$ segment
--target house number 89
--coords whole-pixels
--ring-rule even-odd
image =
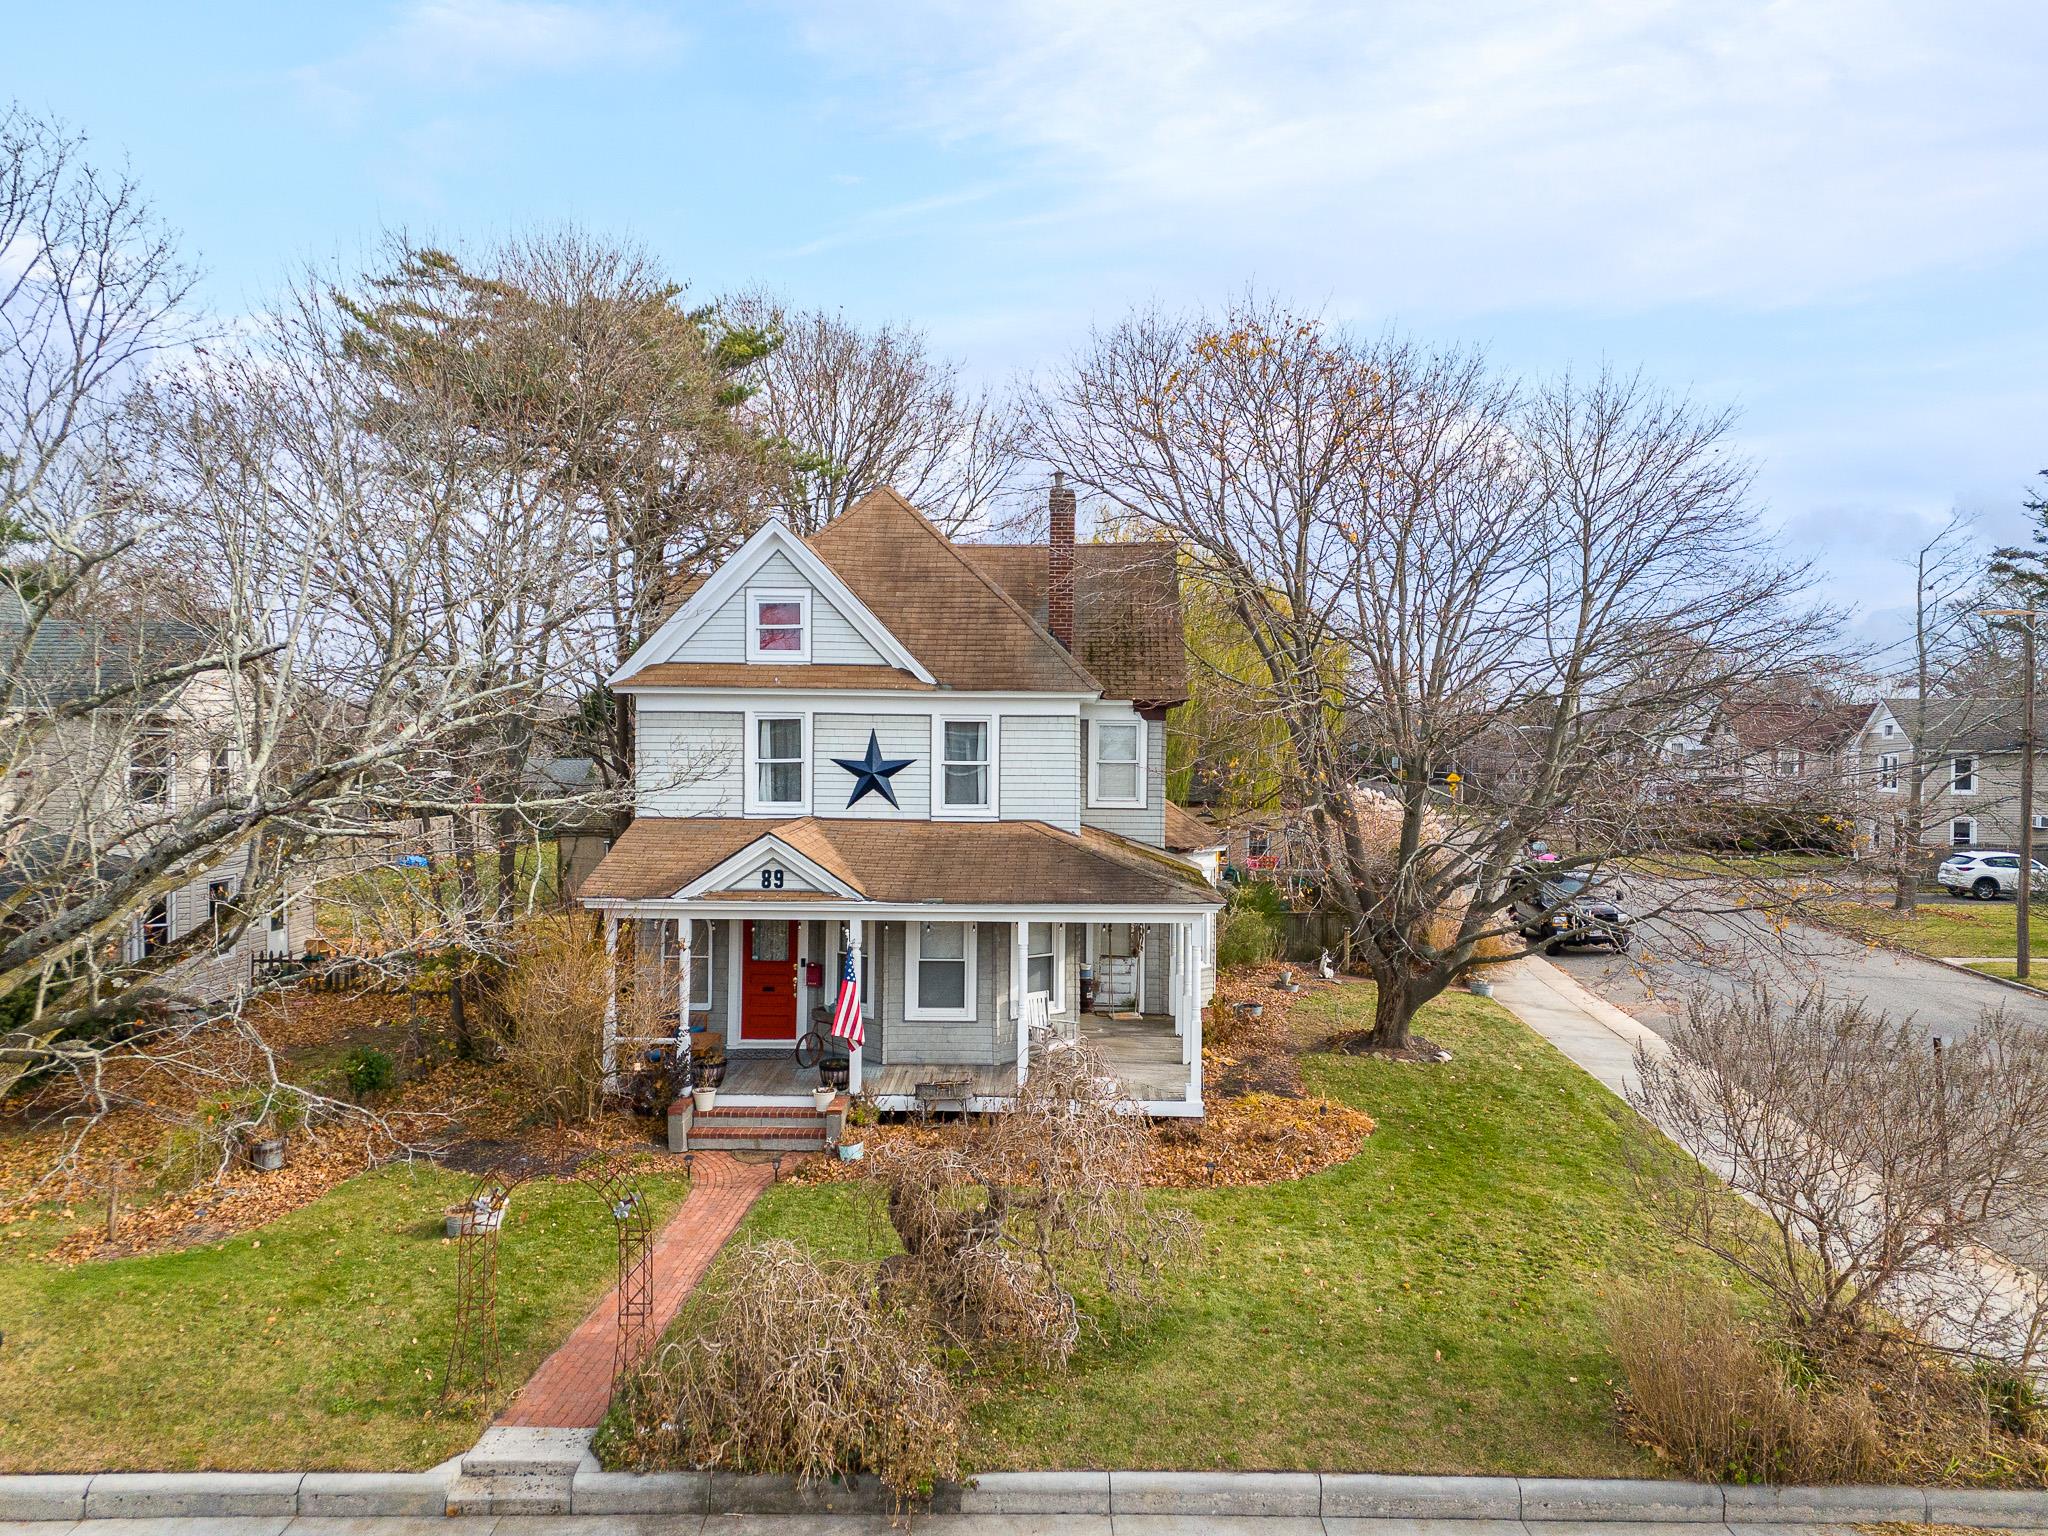
[[[762,889],[783,889],[785,873],[781,868],[771,867],[762,869],[760,873],[760,883]]]

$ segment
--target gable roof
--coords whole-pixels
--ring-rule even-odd
[[[1170,542],[1077,544],[1075,550],[1074,656],[1102,685],[1106,695],[1144,705],[1168,706],[1184,701],[1189,693],[1177,551]],[[999,586],[1042,627],[1048,621],[1049,551],[1044,544],[969,544],[959,546],[962,556]]]
[[[16,696],[8,706],[33,710],[74,703],[205,658],[212,637],[198,626],[176,618],[145,617],[124,621],[77,620],[47,615],[38,624],[16,681]],[[29,615],[17,592],[0,585],[0,646],[9,665],[26,629]],[[180,681],[156,684],[119,702],[123,708],[159,705],[181,685]]]
[[[891,489],[881,487],[809,540],[809,545],[856,596],[921,661],[941,686],[965,690],[1107,692],[1102,683],[969,557],[970,546],[956,546]]]
[[[1867,703],[1823,704],[1792,701],[1762,701],[1728,709],[1721,721],[1745,751],[1791,748],[1826,751],[1836,749],[1859,735],[1872,717],[1873,707]]]
[[[609,686],[621,687],[650,665],[661,664],[728,601],[743,592],[747,579],[778,551],[794,565],[799,575],[886,659],[924,683],[934,680],[928,670],[897,634],[891,631],[839,574],[777,516],[764,523],[716,571],[692,589],[689,595],[607,680]]]
[[[816,864],[867,901],[891,904],[1215,904],[1218,896],[1199,870],[1172,856],[1091,827],[1073,835],[1040,822],[940,822],[819,818],[767,819],[645,816],[635,818],[576,894],[583,900],[666,900],[757,844],[778,843]],[[733,898],[755,899],[760,893],[746,890]]]
[[[2019,752],[2024,738],[2024,706],[2021,700],[1986,698],[1927,698],[1924,706],[1924,751],[1964,750],[1986,752]],[[1911,695],[1886,698],[1882,703],[1911,742],[1919,701]],[[2036,725],[2040,739],[2048,742],[2048,716]]]

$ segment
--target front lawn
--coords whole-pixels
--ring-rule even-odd
[[[2010,980],[2018,980],[2015,960],[1978,960],[1969,964],[1968,969],[1987,975]],[[2031,968],[2031,973],[2024,983],[2038,990],[2048,990],[2048,965],[2037,963]]]
[[[1657,1466],[1616,1431],[1613,1362],[1599,1312],[1616,1283],[1687,1263],[1647,1219],[1630,1190],[1624,1148],[1676,1156],[1610,1096],[1497,1005],[1458,993],[1428,1007],[1418,1029],[1456,1054],[1441,1068],[1316,1055],[1305,1060],[1307,1087],[1369,1112],[1380,1126],[1351,1163],[1295,1183],[1166,1194],[1201,1218],[1204,1250],[1151,1315],[1119,1315],[1092,1299],[1106,1336],[1083,1347],[1068,1373],[994,1380],[976,1410],[972,1460],[979,1469],[1050,1467],[1313,1468],[1395,1472],[1656,1475]],[[751,1214],[742,1238],[790,1237],[832,1256],[873,1255],[891,1240],[861,1184],[771,1188]],[[1296,1004],[1298,1035],[1327,1034],[1370,1019],[1370,986],[1311,987]]]
[[[444,1406],[439,1399],[452,1326],[456,1246],[441,1237],[441,1211],[472,1188],[471,1178],[435,1168],[392,1167],[354,1178],[301,1210],[225,1241],[174,1253],[61,1267],[25,1252],[35,1240],[12,1239],[0,1250],[0,1472],[222,1469],[421,1469],[463,1449],[614,1280],[616,1256],[611,1218],[589,1190],[572,1182],[532,1182],[516,1189],[500,1246],[500,1389],[490,1398]],[[663,1173],[640,1181],[657,1223],[681,1201],[683,1180]]]
[[[1908,917],[1884,907],[1834,902],[1815,908],[1815,915],[1830,925],[1871,942],[1888,944],[1938,958],[1979,958],[2014,954],[2016,947],[2016,907],[2009,901],[1969,905],[1925,904]],[[2030,953],[2048,956],[2048,903],[2030,925]]]

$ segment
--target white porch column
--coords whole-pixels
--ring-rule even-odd
[[[1027,983],[1029,947],[1028,921],[1020,919],[1013,922],[1013,951],[1011,961],[1011,1011],[1017,1038],[1017,1085],[1021,1089],[1027,1080],[1029,1068],[1029,1035],[1024,1014],[1023,1000]]]
[[[868,1009],[867,972],[864,963],[865,933],[865,918],[852,918],[846,922],[847,945],[860,991],[859,1004],[863,1019]],[[859,1094],[863,1088],[864,1028],[861,1046],[849,1050],[849,1094]]]
[[[1176,1036],[1183,1038],[1183,1062],[1186,1058],[1186,1026],[1181,999],[1185,989],[1186,963],[1184,925],[1177,922],[1171,926],[1168,950],[1168,983],[1165,993]]]
[[[617,1084],[616,1048],[618,1017],[617,995],[619,982],[617,961],[618,919],[614,913],[607,912],[605,919],[605,939],[607,986],[603,1031],[602,1061],[606,1092],[615,1091]]]
[[[1199,1104],[1202,1098],[1202,959],[1200,948],[1205,923],[1204,919],[1185,925],[1191,961],[1187,986],[1188,1027],[1185,1036],[1188,1063],[1190,1067],[1190,1101]]]
[[[690,1002],[693,986],[694,954],[691,942],[692,920],[687,917],[676,917],[675,922],[677,950],[679,955],[677,1000],[679,1021],[678,1041],[687,1046],[689,1038]]]

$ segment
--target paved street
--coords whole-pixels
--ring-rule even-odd
[[[1700,989],[1727,995],[1758,982],[1793,991],[1821,983],[1834,998],[1859,998],[1899,1019],[1910,1015],[1928,1034],[1958,1035],[1978,1021],[1986,1009],[2000,1008],[2048,1026],[2048,996],[2036,997],[1919,957],[1865,945],[1811,925],[1794,923],[1777,933],[1770,922],[1755,914],[1705,915],[1645,922],[1630,953],[1621,957],[1599,948],[1565,951],[1550,957],[1584,986],[1665,1034],[1687,995]]]

